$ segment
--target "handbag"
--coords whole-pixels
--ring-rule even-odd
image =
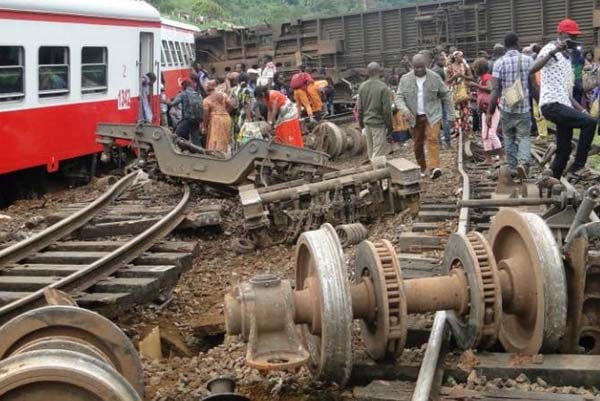
[[[462,82],[455,86],[453,94],[453,98],[454,104],[459,104],[470,100],[470,95],[467,86],[464,82]]]
[[[582,79],[583,89],[585,93],[589,92],[596,88],[598,85],[599,81],[598,77],[599,69],[595,68],[587,71],[583,71]]]
[[[517,72],[517,77],[514,83],[504,91],[505,100],[508,106],[512,108],[513,107],[524,100],[525,95],[522,83],[521,72],[522,60],[522,56],[520,53],[518,57]]]

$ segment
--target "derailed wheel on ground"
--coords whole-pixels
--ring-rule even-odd
[[[360,155],[364,152],[366,148],[366,144],[364,136],[361,131],[352,127],[346,128],[347,135],[351,140],[349,141],[351,144],[349,151],[352,156],[356,156]]]
[[[550,230],[541,217],[530,213],[520,213],[513,209],[503,209],[496,216],[490,228],[489,241],[497,264],[502,285],[503,317],[501,321],[499,336],[504,348],[509,352],[533,354],[541,350],[554,352],[559,346],[559,342],[565,331],[567,302],[566,278],[559,248]]]
[[[136,351],[131,342],[121,330],[109,320],[96,313],[78,307],[59,305],[53,305],[32,310],[12,319],[0,328],[0,360],[19,355],[24,355],[33,352],[59,349],[69,351],[95,359],[110,366],[125,378],[138,393],[143,396],[144,387],[142,366]]]
[[[326,121],[319,124],[313,131],[321,140],[317,142],[322,143],[322,149],[319,149],[330,155],[331,158],[336,157],[342,154],[345,148],[345,140],[346,136],[336,124]]]
[[[72,401],[142,401],[141,395],[127,382],[123,376],[110,366],[102,361],[84,354],[67,350],[38,350],[28,352],[0,361],[0,399],[4,401],[45,401],[49,400]]]
[[[455,311],[448,311],[448,321],[453,333],[453,337],[460,348],[467,349],[478,347],[489,348],[495,344],[502,311],[501,306],[501,290],[494,259],[487,241],[480,233],[472,232],[466,235],[462,234],[452,234],[447,243],[443,261],[443,265],[449,272],[453,269],[462,269],[466,274],[468,283],[469,299],[468,313],[460,314]]]
[[[301,326],[303,341],[310,354],[309,367],[317,380],[335,382],[344,385],[349,378],[352,366],[352,302],[346,275],[343,252],[334,228],[329,224],[324,224],[319,230],[306,232],[302,234],[298,241],[296,256],[296,291],[310,288],[317,298],[312,301],[316,303],[318,313],[314,313],[313,324],[305,324]]]
[[[407,331],[407,307],[400,266],[392,244],[386,240],[381,240],[376,242],[364,241],[359,245],[355,262],[353,266],[354,290],[364,283],[366,287],[365,296],[360,296],[359,290],[352,293],[352,300],[354,305],[364,305],[367,319],[360,319],[361,335],[366,345],[369,356],[375,360],[393,360],[400,356],[405,346]],[[377,304],[371,305],[366,300],[373,297]]]

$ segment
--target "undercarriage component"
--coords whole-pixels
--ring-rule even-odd
[[[307,137],[306,143],[310,148],[327,153],[332,159],[340,156],[344,154],[355,156],[363,154],[366,150],[366,137],[361,131],[354,128],[343,129],[331,122],[326,121],[317,125]]]
[[[403,158],[387,160],[380,158],[372,161],[367,165],[325,174],[322,181],[310,183],[303,181],[296,181],[264,188],[256,188],[251,185],[239,187],[239,192],[245,219],[245,226],[248,231],[257,233],[262,229],[272,226],[282,228],[287,239],[293,241],[304,231],[314,229],[326,222],[333,224],[347,224],[362,221],[368,221],[376,216],[395,213],[412,206],[417,202],[419,194],[419,169],[417,165]],[[265,236],[261,234],[254,237]]]
[[[233,379],[226,377],[219,377],[212,380],[208,382],[206,386],[210,394],[210,395],[202,399],[202,401],[250,401],[249,398],[235,393],[235,382]]]
[[[551,351],[558,349],[565,331],[567,303],[567,285],[561,253],[551,231],[539,216],[527,213],[520,213],[512,209],[504,209],[496,215],[490,228],[489,242],[496,261],[502,285],[503,316],[500,327],[500,341],[509,352],[536,353],[541,349]]]
[[[0,383],[0,399],[15,401],[40,401],[49,399],[81,401],[87,400],[110,401],[138,401],[142,399],[144,390],[142,366],[135,349],[130,341],[120,329],[107,319],[93,312],[73,306],[53,305],[29,311],[11,320],[0,328]]]
[[[396,359],[401,353],[406,340],[408,314],[448,311],[450,324],[457,343],[461,348],[491,348],[499,340],[509,352],[535,354],[541,350],[556,350],[565,332],[567,294],[564,270],[558,248],[550,230],[539,216],[506,208],[498,214],[491,226],[489,241],[480,233],[454,234],[450,237],[443,261],[447,274],[443,276],[403,280],[397,256],[391,244],[383,240],[375,242],[364,241],[359,245],[352,271],[352,283],[346,277],[346,269],[340,243],[331,225],[325,224],[318,230],[303,233],[298,242],[296,265],[296,289],[292,291],[288,281],[271,278],[270,295],[259,302],[257,291],[250,297],[241,295],[249,284],[238,285],[226,299],[227,333],[244,335],[249,342],[248,354],[260,346],[260,354],[273,356],[267,369],[284,369],[300,364],[305,357],[316,379],[344,384],[349,377],[352,358],[351,345],[352,319],[359,320],[362,337],[369,355],[376,360]],[[302,343],[293,336],[294,325],[301,325]],[[242,328],[243,324],[250,328],[250,336]],[[275,279],[282,291],[275,291]],[[270,342],[255,340],[268,337]],[[247,360],[252,366],[257,367],[253,360]]]
[[[247,182],[248,176],[260,168],[275,171],[280,174],[298,178],[304,174],[313,175],[328,161],[328,156],[324,153],[302,148],[293,147],[257,139],[251,140],[241,147],[238,152],[229,158],[225,158],[221,156],[196,153],[192,148],[181,149],[182,145],[176,146],[177,137],[164,127],[151,125],[99,124],[97,128],[97,142],[103,145],[106,153],[118,140],[125,141],[130,141],[132,145],[139,148],[143,159],[149,151],[153,151],[160,170],[164,175],[168,176],[201,181],[211,184],[236,186]]]
[[[345,224],[336,226],[336,231],[341,243],[342,247],[346,248],[345,247],[357,244],[364,240],[368,237],[368,228],[361,223],[354,223],[352,224]]]

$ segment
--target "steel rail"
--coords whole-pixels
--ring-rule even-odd
[[[134,181],[138,173],[137,171],[127,175],[117,182],[111,188],[90,204],[77,212],[36,234],[28,238],[0,251],[0,269],[8,264],[16,262],[31,254],[43,249],[81,227],[95,217],[101,209],[121,195]]]
[[[561,177],[560,181],[563,186],[568,190],[573,192],[577,192],[575,188],[565,177]],[[532,146],[531,153],[532,157],[534,157],[539,164],[543,159],[543,155],[539,154],[537,150],[533,147]],[[591,223],[592,222],[599,222],[600,220],[600,219],[596,213],[592,210],[589,217]]]
[[[444,333],[446,332],[447,318],[446,311],[437,311],[435,316],[427,346],[419,372],[411,401],[429,401],[434,379],[436,375],[436,371],[444,338]],[[462,200],[467,202],[470,198],[470,181],[468,176],[464,169],[463,160],[463,132],[459,129],[457,165],[462,178]],[[459,218],[457,233],[466,234],[468,229],[469,207],[460,207]]]
[[[47,289],[57,289],[69,293],[74,293],[86,290],[102,279],[113,273],[124,265],[131,262],[148,249],[158,240],[167,235],[180,224],[185,217],[185,210],[190,198],[190,187],[185,185],[185,192],[181,200],[174,209],[148,229],[115,250],[78,271],[57,281],[22,298],[0,307],[0,325],[14,317],[28,310],[45,304],[44,293]]]

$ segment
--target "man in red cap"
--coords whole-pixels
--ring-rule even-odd
[[[531,77],[541,69],[541,86],[539,103],[542,115],[547,119],[556,124],[556,139],[557,149],[554,161],[551,167],[554,177],[559,178],[563,175],[571,153],[571,144],[574,128],[580,128],[580,133],[574,162],[571,168],[571,172],[576,178],[583,179],[592,178],[593,174],[585,166],[595,131],[597,123],[573,97],[574,75],[571,60],[572,50],[578,46],[576,39],[581,33],[577,23],[570,19],[565,19],[558,24],[558,39],[547,44],[540,52],[530,71]]]

